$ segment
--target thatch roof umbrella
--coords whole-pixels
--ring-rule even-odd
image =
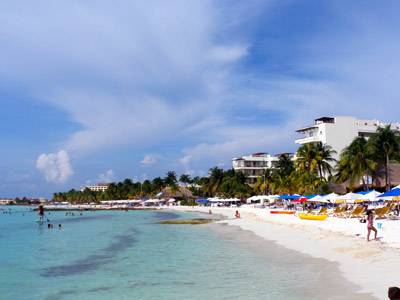
[[[157,195],[158,197],[168,199],[172,198],[179,199],[191,199],[195,198],[190,190],[185,187],[179,187],[176,189],[174,189],[170,187],[167,187],[163,189],[159,195]]]

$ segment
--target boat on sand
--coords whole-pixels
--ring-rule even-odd
[[[325,220],[328,216],[327,214],[321,214],[319,215],[307,213],[299,213],[298,215],[300,219],[307,220],[314,220],[321,221]]]
[[[292,215],[290,214],[295,214],[296,211],[294,210],[271,210],[270,213],[273,214],[287,214]]]

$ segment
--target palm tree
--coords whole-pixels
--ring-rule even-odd
[[[208,182],[209,187],[208,189],[211,194],[212,194],[216,193],[219,189],[224,177],[224,173],[223,169],[216,167],[209,169],[209,184]]]
[[[167,186],[172,187],[176,187],[177,183],[177,176],[175,171],[170,171],[168,172],[167,172],[166,176],[163,181],[164,181]]]
[[[329,174],[331,177],[332,173],[332,165],[336,163],[337,161],[333,157],[334,154],[336,154],[336,151],[332,150],[332,147],[328,145],[319,142],[314,144],[315,150],[315,158],[318,169],[319,175],[321,180],[326,178],[327,177],[323,175]]]
[[[191,178],[189,174],[182,174],[179,179],[180,182],[186,185],[192,182]]]
[[[295,169],[295,167],[290,154],[288,154],[284,153],[286,154],[282,154],[279,156],[279,160],[277,163],[276,167],[278,168],[278,172],[282,175],[285,176],[289,176]]]
[[[337,166],[337,170],[336,179],[339,182],[344,182],[349,180],[350,186],[352,188],[356,182],[361,180],[363,184],[364,190],[368,190],[368,185],[366,181],[365,182],[365,177],[371,176],[375,172],[376,166],[374,162],[371,158],[370,152],[368,148],[368,144],[367,140],[363,137],[358,137],[353,140],[351,144],[344,149],[341,154],[339,162]]]
[[[316,143],[308,143],[303,145],[298,149],[297,153],[297,157],[296,164],[299,170],[299,171],[306,172],[310,174],[318,172],[321,181],[322,179],[326,180],[326,174],[332,175],[332,164],[337,161],[332,157],[336,153],[329,145],[323,144],[321,141]]]
[[[385,178],[385,182],[386,190],[389,190],[391,185],[389,173],[389,162],[394,159],[399,160],[400,156],[400,149],[399,132],[395,131],[391,129],[390,125],[388,125],[383,127],[379,127],[374,135],[369,139],[369,144],[371,151],[373,157],[379,165],[384,167]]]
[[[308,143],[299,147],[296,154],[297,158],[296,161],[296,165],[299,171],[310,173],[312,173],[316,171],[317,167],[316,155],[315,151],[316,151],[314,143]]]

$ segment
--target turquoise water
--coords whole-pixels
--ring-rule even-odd
[[[208,225],[161,225],[156,222],[166,219],[194,217],[190,214],[150,211],[135,211],[85,212],[81,215],[65,216],[65,212],[53,212],[48,216],[56,226],[62,222],[63,228],[48,229],[35,223],[37,216],[23,207],[14,207],[12,214],[0,214],[0,299],[168,299],[356,299],[356,295],[349,292],[353,287],[339,276],[335,266],[324,261],[309,258],[256,238],[251,234],[230,226],[214,224]],[[326,297],[333,294],[338,298]],[[318,288],[323,283],[324,289]]]

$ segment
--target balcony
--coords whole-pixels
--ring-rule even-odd
[[[303,144],[316,142],[320,142],[321,140],[316,136],[312,136],[310,137],[306,137],[299,139],[295,140],[295,143],[298,144]]]

